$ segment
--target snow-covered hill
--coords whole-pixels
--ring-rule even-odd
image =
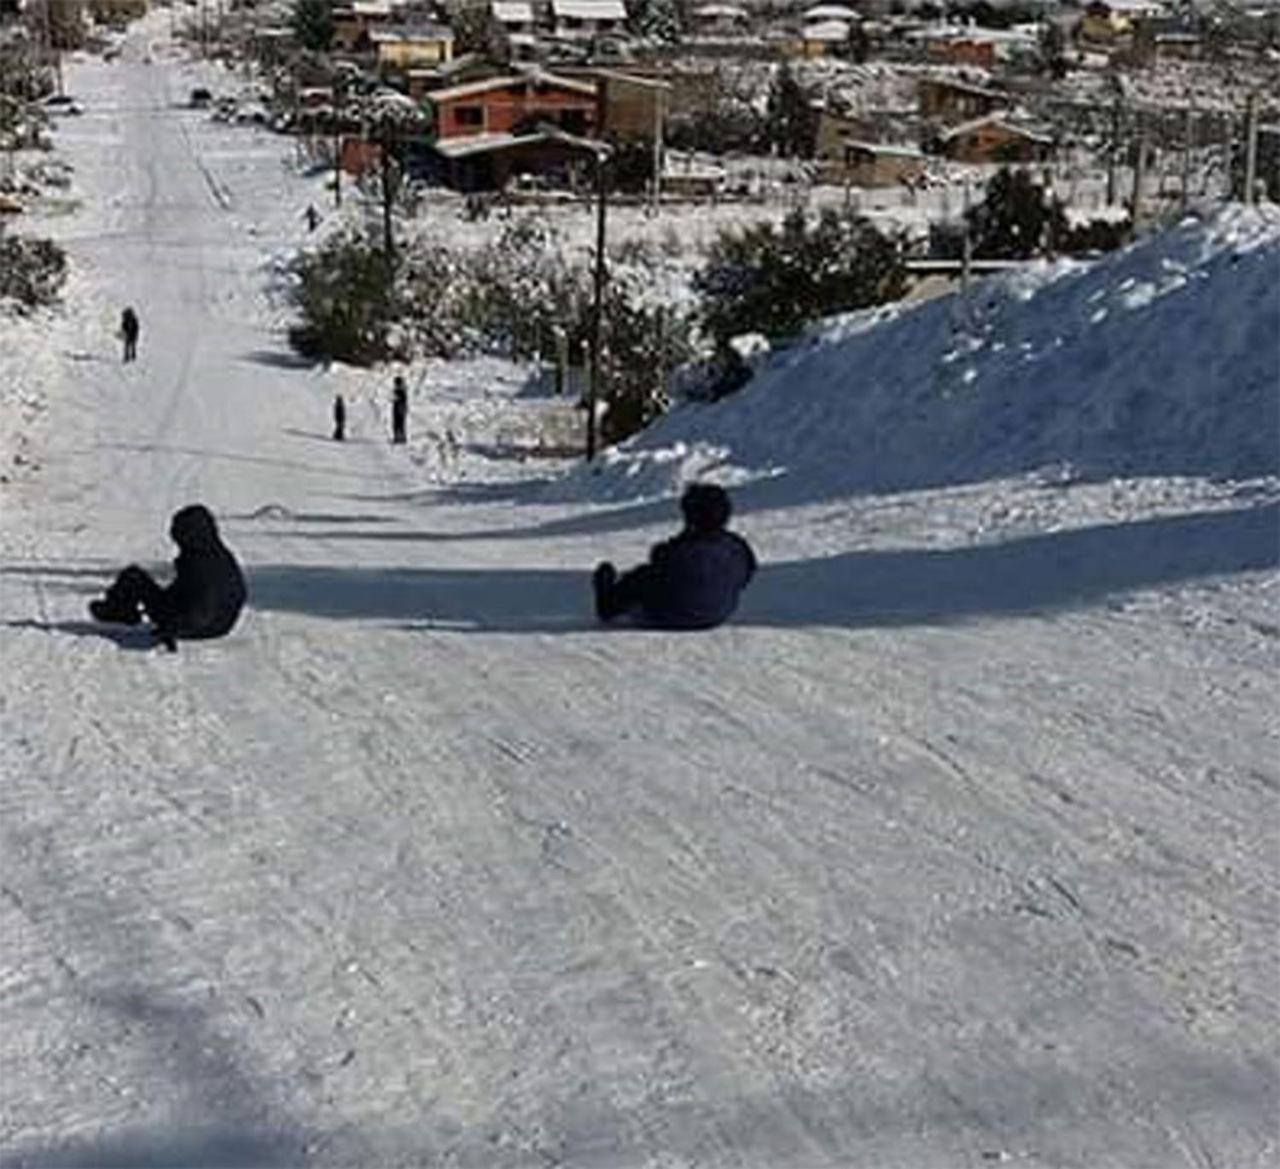
[[[1051,475],[1058,483],[1161,476],[1237,479],[1280,474],[1280,207],[1225,207],[1205,221],[1191,220],[1097,263],[1037,263],[1011,276],[980,281],[968,296],[872,311],[816,332],[809,344],[776,355],[742,393],[722,403],[679,409],[627,448],[608,452],[604,490],[617,497],[671,489],[674,483],[715,463],[716,473],[738,482],[757,475],[784,475],[786,486],[768,498],[796,501],[852,492],[888,492],[1007,478],[1030,472]],[[584,479],[588,496],[601,491],[601,478]]]
[[[192,84],[232,85],[229,73],[170,51],[163,10],[134,25],[117,62],[69,61],[66,81],[87,112],[59,123],[56,148],[74,164],[76,212],[40,224],[67,245],[75,271],[65,308],[0,334],[0,414],[21,433],[23,459],[0,493],[0,1166],[448,1166],[472,1169],[882,1169],[1270,1167],[1279,1159],[1277,1001],[1280,598],[1276,570],[1275,220],[1233,209],[1086,269],[1038,270],[955,303],[837,324],[729,401],[680,411],[592,472],[517,458],[527,423],[556,404],[531,392],[529,372],[490,364],[414,369],[409,444],[387,443],[388,371],[301,369],[284,347],[268,284],[280,256],[307,238],[299,213],[324,190],[290,166],[290,143],[183,108]],[[587,570],[605,555],[625,563],[674,526],[674,489],[692,474],[729,478],[762,566],[734,623],[697,636],[598,628],[588,609]],[[248,572],[251,606],[230,638],[157,654],[137,632],[89,624],[84,604],[127,559],[164,567],[168,514],[197,498],[212,507]],[[139,361],[122,367],[113,327],[124,302],[143,318]],[[329,403],[339,389],[350,401],[348,442],[328,439]]]

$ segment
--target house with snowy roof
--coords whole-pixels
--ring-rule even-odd
[[[1130,35],[1138,21],[1160,16],[1168,12],[1168,6],[1159,0],[1093,0],[1085,6],[1078,29],[1078,34],[1082,39],[1099,43],[1107,43]]]
[[[1027,163],[1043,161],[1051,157],[1055,144],[1053,136],[1015,121],[1006,113],[995,113],[955,126],[940,136],[939,142],[943,155],[955,161],[978,164],[989,163]]]
[[[802,13],[801,18],[802,24],[807,25],[816,24],[835,20],[837,21],[852,22],[858,20],[858,13],[852,8],[846,5],[838,4],[819,4],[809,8]]]
[[[843,142],[843,148],[838,167],[824,167],[824,177],[846,182],[851,186],[877,188],[915,183],[923,177],[929,165],[929,158],[916,147],[906,144],[884,143],[848,139]]]
[[[749,16],[746,10],[738,5],[719,3],[708,3],[693,9],[691,14],[695,30],[699,35],[731,35],[743,32],[748,24]]]
[[[424,68],[448,62],[453,58],[454,36],[452,30],[442,24],[372,28],[367,34],[370,43],[376,52],[379,68],[403,73],[411,68]]]
[[[987,115],[1012,103],[1010,95],[999,89],[950,77],[928,76],[917,79],[918,110],[922,117],[956,124]]]
[[[533,36],[536,31],[536,23],[532,3],[527,0],[491,0],[490,11],[494,19],[509,37],[520,36]]]
[[[332,12],[334,29],[332,42],[334,47],[348,52],[364,50],[370,46],[369,34],[374,28],[388,26],[396,21],[403,5],[394,5],[388,0],[350,0],[352,2],[334,6]]]
[[[597,86],[594,82],[536,71],[526,74],[508,74],[470,83],[428,91],[422,97],[432,110],[437,143],[456,138],[498,133],[519,134],[527,128],[550,124],[571,135],[589,135],[595,131],[598,120]]]
[[[625,31],[626,11],[623,0],[551,0],[552,31],[556,36],[569,39],[587,39],[606,34],[616,34]]]
[[[807,58],[815,58],[829,55],[837,47],[845,45],[849,41],[850,23],[842,19],[830,19],[805,25],[799,34],[797,40],[797,50],[800,56]]]

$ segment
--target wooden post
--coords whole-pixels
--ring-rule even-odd
[[[334,108],[334,183],[335,208],[341,206],[342,137],[343,111],[345,95],[345,83],[340,79],[336,79],[333,86]]]
[[[1111,134],[1108,153],[1106,197],[1107,207],[1114,206],[1116,197],[1116,164],[1121,124],[1121,105],[1118,95],[1113,101],[1111,116]]]
[[[663,89],[659,88],[655,91],[654,106],[653,152],[653,211],[655,215],[659,212],[661,203],[661,186],[662,160],[664,145],[664,129],[663,120],[664,116],[665,94]]]
[[[1246,100],[1245,141],[1245,164],[1243,202],[1247,204],[1254,204],[1256,199],[1257,146],[1258,132],[1258,119],[1256,94],[1251,91]]]
[[[599,393],[605,264],[606,218],[608,177],[607,172],[607,153],[603,147],[596,152],[597,214],[596,249],[593,288],[593,304],[587,410],[586,457],[588,463],[594,459],[597,448],[597,410]]]
[[[1181,165],[1180,196],[1180,211],[1182,215],[1186,214],[1189,205],[1190,165],[1193,138],[1194,122],[1194,103],[1190,101],[1184,111],[1184,120]]]
[[[1130,210],[1130,214],[1132,229],[1136,236],[1139,229],[1142,210],[1142,193],[1145,173],[1146,140],[1140,129],[1135,147],[1133,177]]]

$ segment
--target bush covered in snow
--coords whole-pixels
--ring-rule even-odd
[[[291,296],[303,319],[289,331],[293,347],[305,356],[366,364],[389,356],[455,359],[489,354],[515,359],[554,357],[563,351],[571,364],[586,363],[594,330],[594,257],[590,250],[575,255],[547,219],[534,214],[512,220],[493,242],[467,250],[435,237],[422,237],[404,247],[392,279],[381,251],[354,235],[336,237],[294,262]],[[603,432],[611,442],[628,436],[666,408],[666,375],[692,357],[697,332],[689,309],[669,303],[654,272],[667,258],[661,246],[633,242],[613,251],[603,289],[600,336],[601,391],[609,405]]]
[[[5,235],[0,230],[0,300],[12,303],[21,313],[56,302],[66,278],[67,267],[65,254],[60,246],[50,240]]]
[[[405,328],[412,348],[426,355],[451,358],[485,353],[517,358],[554,356],[562,348],[572,363],[585,360],[590,348],[594,317],[594,266],[591,252],[573,256],[560,235],[545,218],[534,215],[513,220],[493,243],[470,251],[452,249],[437,240],[419,242],[406,261],[402,302],[406,308]],[[618,441],[646,424],[665,407],[665,374],[691,357],[695,333],[689,313],[655,295],[655,267],[661,262],[660,249],[635,243],[621,247],[611,256],[601,304],[600,357],[603,391],[610,405],[603,428],[609,441]]]
[[[338,234],[326,241],[317,251],[302,253],[294,263],[293,300],[303,320],[288,331],[291,345],[304,356],[366,365],[389,356],[389,333],[398,311],[396,294],[385,255],[354,234]]]

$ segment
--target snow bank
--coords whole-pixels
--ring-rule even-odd
[[[1041,263],[977,284],[966,297],[891,307],[829,321],[807,343],[774,356],[741,393],[715,404],[683,404],[644,434],[547,489],[556,498],[617,500],[674,493],[694,477],[733,484],[763,477],[777,478],[778,502],[799,502],[849,491],[892,491],[975,482],[1035,472],[1062,481],[1162,475],[1241,479],[1280,472],[1280,349],[1277,345],[1276,279],[1280,278],[1280,211],[1229,205],[1202,221],[1189,220],[1100,261]]]

